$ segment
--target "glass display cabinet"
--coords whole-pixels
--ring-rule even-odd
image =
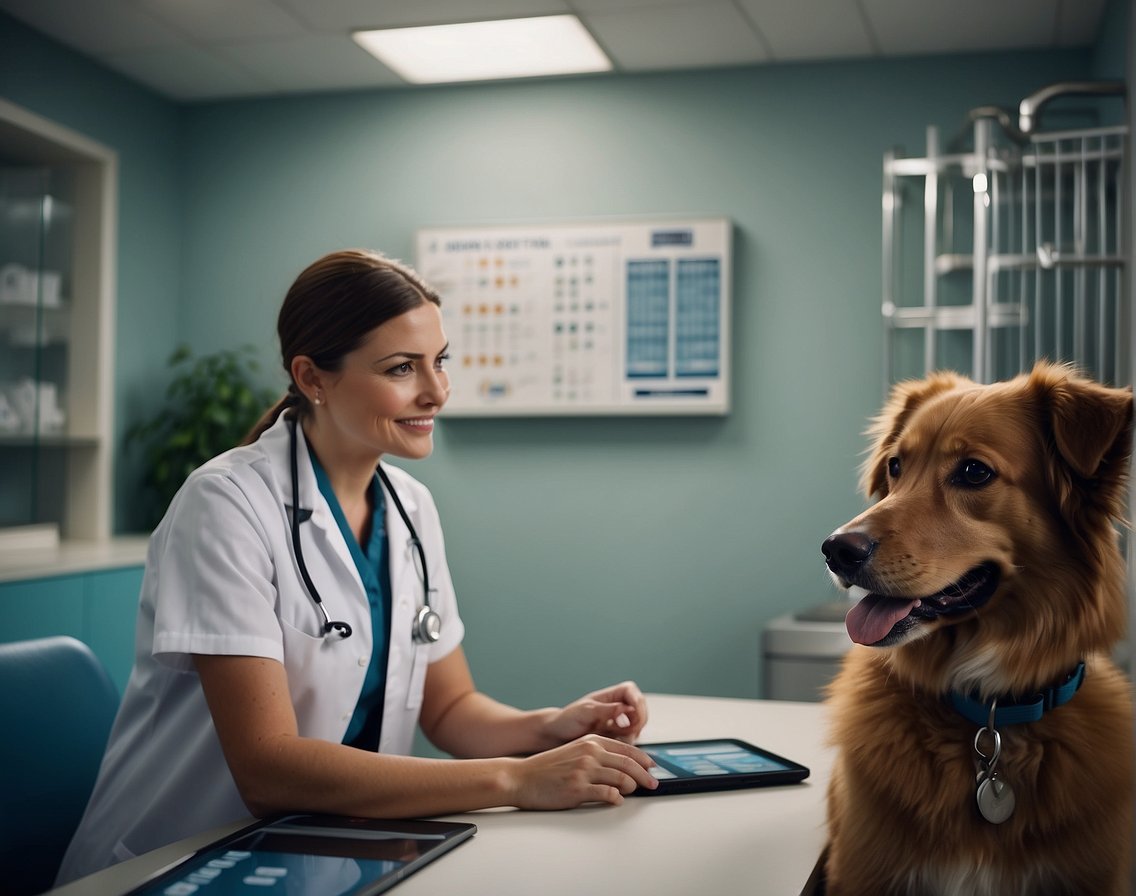
[[[98,540],[110,537],[111,482],[114,217],[116,159],[108,149],[9,103],[0,100],[0,492],[0,565],[6,548],[44,546],[61,540]]]
[[[70,247],[73,213],[66,169],[34,166],[5,165],[0,170],[0,322],[4,351],[0,353],[0,433],[7,458],[0,466],[0,527],[59,521],[67,485],[66,464],[61,462],[66,452],[67,420],[61,397],[68,394],[66,353],[71,339],[68,311],[70,304]]]

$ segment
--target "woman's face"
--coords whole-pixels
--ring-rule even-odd
[[[427,302],[375,328],[358,348],[345,356],[341,370],[321,377],[326,386],[325,409],[336,432],[339,450],[350,452],[354,449],[371,456],[388,453],[400,457],[418,459],[428,456],[432,450],[434,419],[449,395],[448,375],[444,368],[448,345],[442,326],[441,310],[437,305]]]

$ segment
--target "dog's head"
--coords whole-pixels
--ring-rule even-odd
[[[1108,388],[1081,377],[1067,367],[1043,363],[1012,381],[983,386],[949,372],[898,385],[868,432],[873,443],[861,473],[865,492],[879,502],[832,534],[822,547],[832,579],[860,600],[849,612],[846,625],[853,640],[866,645],[900,648],[910,662],[940,672],[941,686],[1001,676],[1000,688],[1024,684],[1006,671],[1032,652],[1040,664],[1058,669],[1084,651],[1105,648],[1119,637],[1124,624],[1123,569],[1114,525],[1124,513],[1133,410],[1131,390]]]

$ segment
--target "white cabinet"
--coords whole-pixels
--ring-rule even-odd
[[[112,483],[114,290],[117,166],[115,153],[98,143],[0,99],[0,566],[4,565],[4,543],[28,543],[28,533],[67,540],[104,540],[110,536]]]

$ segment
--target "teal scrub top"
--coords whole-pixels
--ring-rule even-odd
[[[385,499],[377,473],[372,479],[373,499],[373,513],[367,546],[362,547],[351,530],[325,471],[313,452],[310,456],[319,489],[327,501],[347,545],[367,594],[371,615],[374,648],[357,705],[342,743],[373,751],[377,749],[381,727],[385,688],[385,672],[388,660],[390,605],[390,587],[387,537],[385,527]]]

